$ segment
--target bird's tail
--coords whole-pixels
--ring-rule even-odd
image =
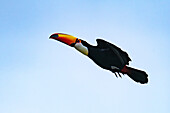
[[[136,69],[129,67],[125,66],[121,71],[123,74],[127,74],[130,78],[137,82],[141,82],[139,83],[144,84],[148,82],[148,77],[147,73],[141,70]]]

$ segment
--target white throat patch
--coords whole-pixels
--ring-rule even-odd
[[[88,48],[84,46],[80,43],[77,43],[76,42],[75,47],[77,50],[85,55],[88,55]]]

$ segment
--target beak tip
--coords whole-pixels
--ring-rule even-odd
[[[49,38],[50,40],[52,38],[52,34]]]
[[[58,38],[58,34],[53,34],[48,38],[50,39],[54,39]]]

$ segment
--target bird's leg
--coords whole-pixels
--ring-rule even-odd
[[[117,74],[115,73],[117,72],[114,73],[117,78],[118,78]]]
[[[119,77],[123,78],[122,77],[118,71],[118,73]]]

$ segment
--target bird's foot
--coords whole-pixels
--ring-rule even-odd
[[[118,76],[122,78],[121,73],[120,75],[121,70],[117,67],[115,66],[111,66],[111,70],[115,75],[118,79]]]

